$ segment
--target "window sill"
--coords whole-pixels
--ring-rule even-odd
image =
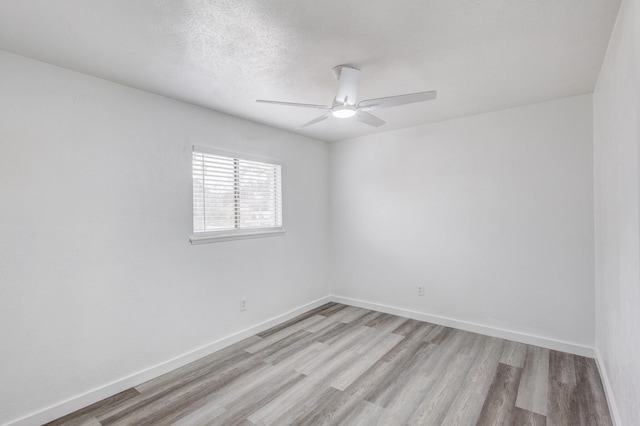
[[[221,233],[217,235],[212,235],[192,236],[190,239],[191,244],[195,245],[213,243],[227,241],[247,239],[268,237],[277,236],[281,236],[285,233],[284,229],[266,230],[247,231],[240,233]]]

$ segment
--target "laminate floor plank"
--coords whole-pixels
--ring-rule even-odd
[[[364,399],[377,405],[384,407],[392,399],[396,396],[395,390],[400,382],[401,384],[403,379],[402,374],[409,368],[419,361],[418,355],[421,353],[425,354],[429,344],[428,342],[415,342],[415,344],[405,348],[398,356],[394,357],[392,361],[388,362],[388,366],[384,376],[379,379],[375,386],[370,389],[364,397]]]
[[[277,367],[286,368],[299,373],[303,366],[308,364],[315,358],[325,345],[316,341],[314,343],[294,354],[291,354],[289,357],[272,364]],[[268,358],[263,361],[267,362]]]
[[[309,362],[299,367],[297,371],[308,375],[318,370],[325,364],[338,355],[346,351],[353,352],[353,348],[359,339],[368,337],[370,332],[366,327],[358,327],[349,333],[343,333],[324,343],[319,349],[316,357],[309,360]]]
[[[301,382],[306,377],[295,372],[290,371],[285,373],[276,381],[268,382],[262,381],[244,395],[234,399],[226,397],[227,402],[220,402],[217,404],[224,404],[226,408],[224,412],[212,418],[208,421],[196,424],[226,425],[239,424],[246,420],[249,416],[275,399],[294,386]]]
[[[423,362],[416,363],[408,368],[409,371],[403,376],[394,381],[390,387],[396,389],[396,394],[386,393],[386,400],[381,400],[385,405],[384,410],[376,423],[381,425],[394,423],[401,424],[406,424],[409,420],[415,411],[425,399],[425,395],[434,386],[439,376],[433,372],[437,370],[437,364],[444,359],[440,358],[440,348],[436,345],[428,343],[422,342],[416,356],[422,358]]]
[[[511,365],[500,363],[497,369],[489,391],[484,401],[482,409],[477,421],[477,426],[507,425],[514,424],[516,398],[520,380],[521,372],[521,368],[515,367]]]
[[[346,368],[354,361],[357,356],[356,352],[344,351],[335,356],[304,379],[252,414],[247,418],[252,422],[258,424],[293,424],[291,423],[283,423],[287,418],[291,421],[304,414],[302,407],[310,410],[320,404],[319,395],[323,393],[323,398],[327,398],[340,391],[328,385],[334,374]]]
[[[291,345],[295,344],[300,341],[311,335],[312,334],[304,330],[299,330],[277,341],[268,342],[264,345],[257,344],[245,349],[246,352],[264,359],[282,350],[286,350]],[[264,340],[270,339],[268,338]]]
[[[477,349],[482,346],[485,341],[486,337],[475,333],[459,331],[454,332],[460,335],[460,344],[458,345],[457,352],[464,355],[473,356],[473,354],[477,354]]]
[[[368,327],[374,328],[381,332],[390,332],[398,328],[402,324],[409,320],[408,318],[400,317],[388,314],[383,314],[365,324]]]
[[[423,397],[430,384],[428,380],[423,380],[429,371],[433,370],[438,358],[433,354],[440,348],[423,341],[416,341],[410,351],[404,351],[401,356],[395,356],[391,362],[381,360],[364,374],[361,382],[356,381],[353,385],[346,389],[346,393],[357,391],[360,396],[377,405],[385,408],[375,424],[383,424],[391,421],[401,425],[403,420],[410,416]]]
[[[329,424],[348,426],[369,426],[375,424],[380,417],[383,411],[383,408],[364,400],[360,400],[355,405],[352,410],[348,411],[346,415],[338,421]]]
[[[176,387],[164,390],[160,393],[148,394],[143,393],[129,400],[134,403],[112,409],[97,417],[103,426],[112,425],[117,426],[124,425],[135,425],[140,426],[158,424],[162,422],[168,424],[166,417],[171,417],[182,412],[185,406],[193,405],[200,399],[228,385],[237,379],[256,370],[263,369],[265,365],[253,356],[230,368],[220,371],[215,371],[209,374],[195,378]]]
[[[410,319],[399,325],[396,329],[392,331],[392,333],[401,335],[406,337],[408,335],[414,332],[426,323],[414,319]]]
[[[401,356],[404,352],[409,350],[416,345],[422,343],[430,343],[429,336],[436,326],[431,324],[423,323],[424,325],[420,327],[414,328],[412,330],[408,331],[403,340],[385,355],[383,359],[388,362],[392,362],[396,357]]]
[[[576,386],[558,381],[550,378],[549,383],[549,397],[547,413],[547,425],[552,426],[570,424],[573,419],[579,418],[579,412],[578,401],[576,397]]]
[[[304,356],[310,352],[320,350],[324,345],[309,339],[304,338],[297,341],[289,346],[285,346],[267,356],[262,358],[263,361],[272,365],[276,365],[285,362],[290,362],[304,358]]]
[[[422,355],[422,362],[412,371],[406,382],[400,381],[395,382],[395,388],[396,394],[388,398],[386,409],[377,424],[391,424],[397,421],[402,424],[419,424],[423,422],[422,417],[427,416],[436,407],[429,404],[433,402],[439,404],[435,399],[431,399],[430,395],[439,395],[451,376],[451,372],[460,370],[460,375],[464,374],[464,366],[468,364],[468,357],[460,354],[460,348],[464,341],[468,337],[468,333],[462,332],[452,334],[452,345],[442,346],[433,343],[428,339],[415,339],[415,344],[422,346],[426,345],[426,349]],[[387,394],[394,390],[393,386],[388,386]],[[414,337],[419,336],[417,332]]]
[[[458,330],[455,330],[449,327],[436,325],[432,331],[429,335],[429,341],[435,344],[440,344],[446,340],[451,337],[452,334],[457,334],[462,331]]]
[[[480,354],[471,362],[471,367],[462,383],[460,392],[457,394],[446,415],[442,424],[455,425],[475,424],[482,410],[482,408],[499,365],[499,361],[504,347],[504,340],[495,338],[483,336],[478,336],[475,345],[468,354],[471,358],[476,352]]]
[[[518,407],[515,407],[514,425],[523,426],[546,426],[546,416],[541,415]],[[576,423],[572,423],[572,425]]]
[[[209,404],[191,412],[183,417],[176,420],[173,424],[175,426],[186,426],[201,425],[214,424],[215,419],[222,415],[227,410],[223,407],[215,404]],[[245,421],[245,418],[241,419]]]
[[[228,347],[190,363],[184,366],[141,384],[135,387],[138,392],[143,393],[147,392],[155,388],[161,388],[173,385],[186,379],[192,374],[197,375],[206,374],[206,372],[224,365],[237,362],[238,358],[242,358],[244,352],[244,348],[252,345],[262,340],[256,336],[252,336]]]
[[[548,389],[549,365],[549,350],[547,349],[528,345],[516,403],[517,407],[545,416],[547,413]]]
[[[549,370],[549,379],[576,386],[576,381],[574,361],[573,355],[557,351],[550,351]]]
[[[391,373],[394,367],[394,365],[381,359],[379,360],[343,391],[343,394],[346,399],[359,399],[363,400],[373,391],[382,387],[385,381]]]
[[[250,353],[255,353],[271,345],[282,341],[294,334],[303,332],[304,333],[310,333],[303,329],[307,326],[310,326],[321,321],[323,317],[319,316],[311,316],[288,327],[277,331],[278,332],[273,333],[252,345],[243,349]]]
[[[403,397],[404,393],[398,390],[405,390],[410,381],[418,375],[420,370],[423,366],[425,360],[433,353],[434,349],[429,343],[423,342],[415,346],[413,351],[407,353],[405,357],[396,359],[393,369],[389,370],[386,380],[369,394],[365,399],[380,406],[387,408],[396,400]]]
[[[95,416],[104,412],[112,407],[117,406],[123,402],[140,394],[135,388],[130,388],[126,390],[110,397],[79,410],[68,415],[46,424],[43,426],[58,426],[62,425],[69,426],[94,425],[99,423]]]
[[[391,334],[383,335],[383,339],[371,339],[376,344],[363,350],[353,349],[359,356],[356,360],[350,367],[339,374],[331,381],[330,385],[335,388],[341,390],[345,389],[366,371],[378,361],[392,348],[397,344],[401,337]]]
[[[368,425],[375,424],[375,422],[366,423],[368,415],[363,418],[359,418],[357,413],[364,411],[370,413],[373,411],[378,414],[375,419],[379,418],[379,414],[383,408],[362,399],[363,397],[370,389],[375,387],[386,375],[389,370],[389,363],[379,360],[376,363],[360,376],[342,392],[334,394],[315,409],[310,411],[305,418],[299,420],[303,423],[323,425],[352,424],[363,424]]]
[[[506,341],[504,350],[503,351],[500,362],[509,365],[520,368],[524,367],[525,356],[526,358],[527,345],[523,343],[516,342],[510,341]]]
[[[350,349],[362,355],[366,355],[368,353],[372,351],[378,351],[377,346],[381,344],[386,345],[390,342],[396,342],[389,349],[393,348],[400,342],[404,340],[403,336],[393,333],[381,333],[374,330],[370,338],[359,342]],[[383,354],[383,356],[387,354],[388,350]]]
[[[277,332],[290,327],[295,324],[314,316],[318,315],[322,312],[339,305],[333,303],[328,303],[312,310],[306,312],[297,316],[292,319],[272,327],[267,330],[257,334],[257,337],[265,338]]]
[[[299,424],[320,425],[326,425],[339,424],[341,420],[351,415],[352,411],[356,410],[358,405],[362,400],[353,396],[353,394],[349,395],[342,392],[334,392],[326,398],[320,401],[312,408],[302,415],[298,417],[297,421]]]
[[[259,360],[246,353],[240,353],[234,360],[226,359],[204,370],[190,371],[182,377],[176,377],[172,374],[172,380],[158,386],[154,386],[104,410],[97,411],[96,416],[101,423],[105,424],[114,423],[134,413],[145,412],[150,413],[147,407],[169,402],[197,387],[206,386],[215,389],[247,371],[262,364]]]
[[[301,425],[306,424],[302,421],[308,412],[312,411],[317,407],[321,405],[323,401],[341,392],[331,387],[321,387],[312,394],[308,395],[303,400],[299,400],[298,403],[288,410],[285,411],[273,421],[259,422],[259,424],[274,425]],[[305,423],[309,425],[314,423]]]
[[[333,338],[342,334],[345,334],[355,326],[346,323],[338,322],[334,322],[314,334],[314,340],[323,343]]]
[[[381,333],[368,327],[362,326],[356,326],[350,325],[341,332],[330,338],[324,339],[323,343],[327,346],[333,347],[335,351],[339,351],[346,347],[353,351],[363,346],[368,344],[368,342],[381,336],[387,335],[387,333]]]
[[[337,303],[328,303],[168,373],[49,423],[54,426],[177,426],[336,425],[524,425],[612,425],[600,377],[593,359],[586,358]]]
[[[261,406],[261,402],[266,402],[265,396],[273,397],[285,388],[291,386],[304,377],[304,376],[292,370],[285,363],[275,366],[265,364],[241,376],[225,385],[206,393],[187,409],[197,408],[203,405],[218,405],[226,408],[225,415],[232,416],[235,412],[234,407],[245,406],[256,408]]]
[[[409,424],[415,425],[436,424],[444,424],[443,422],[462,387],[461,387],[467,373],[471,367],[470,357],[459,353],[456,353],[451,356],[452,361],[446,367],[444,374],[426,394],[424,399],[416,409],[410,419]]]
[[[179,380],[175,379],[165,384],[147,389],[139,394],[97,415],[102,423],[114,422],[136,411],[147,410],[148,405],[159,403],[168,403],[174,400],[178,400],[182,394],[188,394],[196,389],[203,388],[213,392],[249,372],[264,366],[260,359],[245,352],[238,352],[233,359],[226,359],[203,370],[186,374]]]
[[[578,411],[576,417],[580,419],[581,424],[594,425],[611,425],[611,419],[602,384],[594,359],[573,355],[574,361],[577,385]]]
[[[320,321],[310,325],[306,325],[303,329],[312,333],[315,333],[331,326],[335,326],[338,322],[332,317],[327,317],[319,315],[315,315],[320,318]]]
[[[97,419],[96,417],[85,417],[81,418],[77,418],[73,420],[66,420],[59,424],[78,426],[101,426],[101,424]],[[50,423],[45,424],[49,426]]]
[[[381,314],[380,312],[372,311],[368,311],[366,314],[356,319],[351,322],[351,325],[356,326],[363,326],[370,322],[372,320],[376,318]]]
[[[347,323],[351,323],[366,315],[370,311],[365,309],[349,306],[337,312],[329,318],[333,319],[334,321],[338,321]]]
[[[344,305],[335,303],[337,304],[335,304],[319,312],[318,314],[327,317],[334,315],[338,312],[348,307],[348,305]]]

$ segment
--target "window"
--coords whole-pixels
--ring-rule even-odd
[[[192,165],[193,189],[193,236],[190,242],[195,243],[283,234],[282,221],[282,191],[281,166],[273,162],[259,161],[235,154],[201,147],[194,147]]]

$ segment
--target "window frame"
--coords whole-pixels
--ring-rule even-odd
[[[283,193],[284,181],[283,177],[284,173],[284,167],[281,161],[271,158],[249,155],[242,153],[205,146],[197,145],[192,145],[190,154],[191,188],[191,229],[192,234],[189,240],[193,245],[227,241],[235,240],[276,236],[281,236],[285,234],[284,223],[284,198]],[[263,163],[272,165],[276,165],[280,167],[280,180],[281,226],[256,228],[238,228],[214,231],[194,232],[194,204],[193,187],[194,183],[193,172],[193,153],[201,153],[233,159],[235,163],[242,160]]]

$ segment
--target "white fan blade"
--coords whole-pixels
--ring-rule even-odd
[[[358,111],[358,112],[355,117],[356,120],[375,127],[378,127],[384,124],[386,122],[373,115],[363,111]]]
[[[425,92],[422,92],[374,99],[364,100],[358,104],[359,111],[371,111],[377,109],[390,107],[408,104],[432,100],[436,98],[437,91],[429,91]]]
[[[335,99],[336,103],[343,105],[346,103],[348,105],[356,105],[357,94],[360,70],[345,66],[340,66],[339,87]]]
[[[277,101],[265,100],[256,100],[256,102],[261,103],[273,104],[286,106],[303,107],[307,108],[324,109],[330,109],[331,107],[323,105],[307,104],[298,103],[286,102]]]
[[[300,126],[299,128],[304,128],[325,120],[331,117],[332,115],[331,113],[327,113],[310,121]]]

